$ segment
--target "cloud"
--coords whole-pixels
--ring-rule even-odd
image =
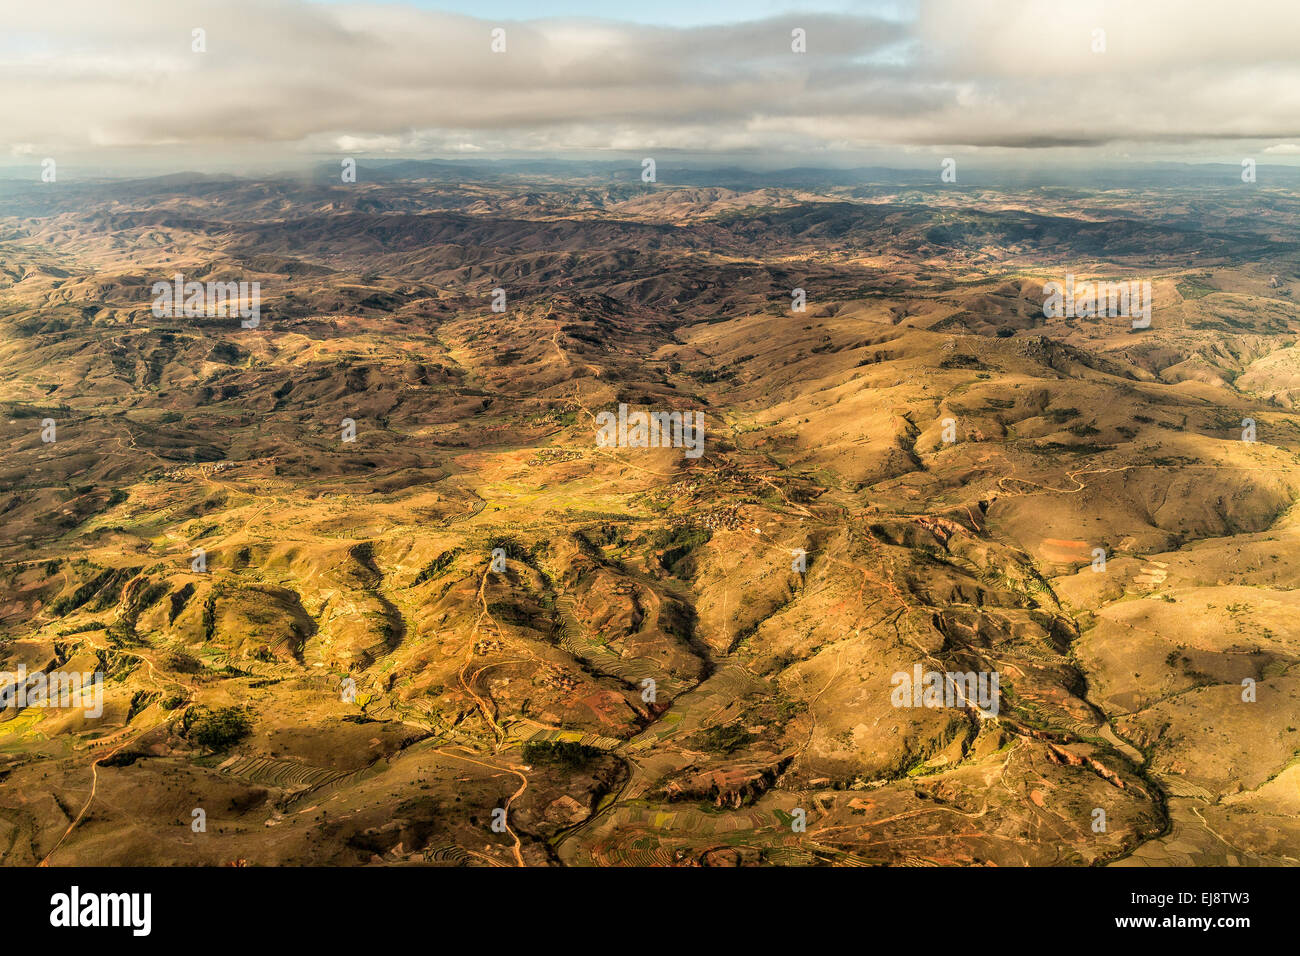
[[[800,13],[729,25],[673,28],[604,20],[546,19],[501,23],[393,4],[315,4],[292,0],[114,0],[57,0],[51,4],[18,4],[6,12],[7,39],[0,41],[0,81],[7,92],[6,138],[46,155],[110,153],[185,147],[236,157],[313,152],[429,152],[534,150],[746,150],[777,153],[878,147],[1013,148],[1151,143],[1166,150],[1203,141],[1284,140],[1300,137],[1300,62],[1292,39],[1300,33],[1300,7],[1263,0],[1166,0],[1060,3],[1055,0],[923,0],[914,19]],[[807,31],[807,53],[791,52],[791,29]],[[492,53],[490,30],[506,29],[506,53]],[[206,53],[191,51],[193,29],[206,31]],[[1093,52],[1098,30],[1104,31],[1105,52]]]
[[[345,153],[373,153],[396,152],[403,148],[404,142],[401,137],[386,135],[342,135],[336,138],[335,143],[338,150]]]

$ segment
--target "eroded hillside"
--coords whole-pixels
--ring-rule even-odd
[[[315,185],[189,179],[12,192],[0,200],[0,654],[7,671],[103,673],[104,709],[10,705],[0,720],[0,850],[6,863],[159,864],[1262,864],[1300,860],[1300,628],[1296,626],[1300,474],[1297,244],[1226,191],[1194,197],[1221,210],[1213,227],[1189,220],[1183,194],[971,190],[648,187],[536,182]],[[1151,283],[1151,327],[1135,329],[1128,316],[1045,318],[1043,285],[1066,277]],[[155,316],[151,288],[179,273],[191,280],[259,282],[260,323],[245,329],[237,316]],[[598,443],[598,415],[619,408],[703,413],[703,454]],[[997,674],[998,705],[897,706],[893,675],[923,672]],[[1273,208],[1296,224],[1296,197],[1280,191]]]

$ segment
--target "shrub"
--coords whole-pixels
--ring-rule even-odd
[[[226,749],[240,741],[251,732],[252,724],[241,708],[231,707],[211,711],[203,707],[196,707],[186,712],[186,736],[201,747],[214,752]]]
[[[544,764],[557,765],[567,770],[577,769],[603,754],[602,750],[577,743],[561,741],[541,741],[526,743],[522,749],[522,757],[528,764]]]

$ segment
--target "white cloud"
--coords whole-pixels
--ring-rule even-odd
[[[403,145],[403,140],[399,136],[379,135],[343,135],[336,138],[335,142],[338,150],[347,153],[373,153],[394,152],[400,150]]]
[[[464,151],[464,143],[492,150],[659,149],[790,151],[930,146],[983,147],[1137,144],[1176,153],[1179,144],[1219,140],[1282,141],[1300,137],[1300,6],[1261,0],[1145,0],[1141,3],[1040,0],[925,0],[915,20],[807,13],[723,26],[669,28],[602,20],[539,20],[507,23],[508,53],[490,52],[491,21],[391,4],[315,4],[294,0],[57,0],[52,4],[14,4],[5,13],[12,48],[0,62],[0,83],[6,91],[6,137],[49,155],[141,150],[174,144],[231,157],[341,150],[345,152]],[[790,52],[790,28],[807,29],[807,54]],[[191,53],[191,29],[207,31],[207,53]],[[1106,53],[1094,54],[1089,47],[1094,28],[1106,30]],[[1285,141],[1264,152],[1290,153]]]

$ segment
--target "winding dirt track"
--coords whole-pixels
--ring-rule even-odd
[[[528,786],[528,780],[523,772],[512,767],[502,768],[498,766],[444,750],[435,748],[434,752],[449,758],[466,761],[477,766],[500,772],[504,770],[515,775],[520,779],[521,785],[504,803],[505,816],[504,821],[505,831],[514,839],[513,851],[518,867],[527,867],[521,852],[521,839],[509,825],[509,814],[510,808],[514,801],[525,792]]]
[[[111,751],[92,760],[90,764],[92,783],[90,792],[80,811],[38,865],[47,868],[53,855],[64,843],[85,816],[94,801],[97,791],[99,764],[111,758],[152,728],[146,728],[131,734],[127,728],[128,736]],[[160,682],[169,681],[185,687],[188,693],[187,701],[192,700],[197,690],[192,682],[178,678],[165,678],[161,676],[152,659],[143,654],[111,648],[111,650],[143,661],[149,670],[151,677]],[[91,641],[90,643],[98,650],[107,650]]]

